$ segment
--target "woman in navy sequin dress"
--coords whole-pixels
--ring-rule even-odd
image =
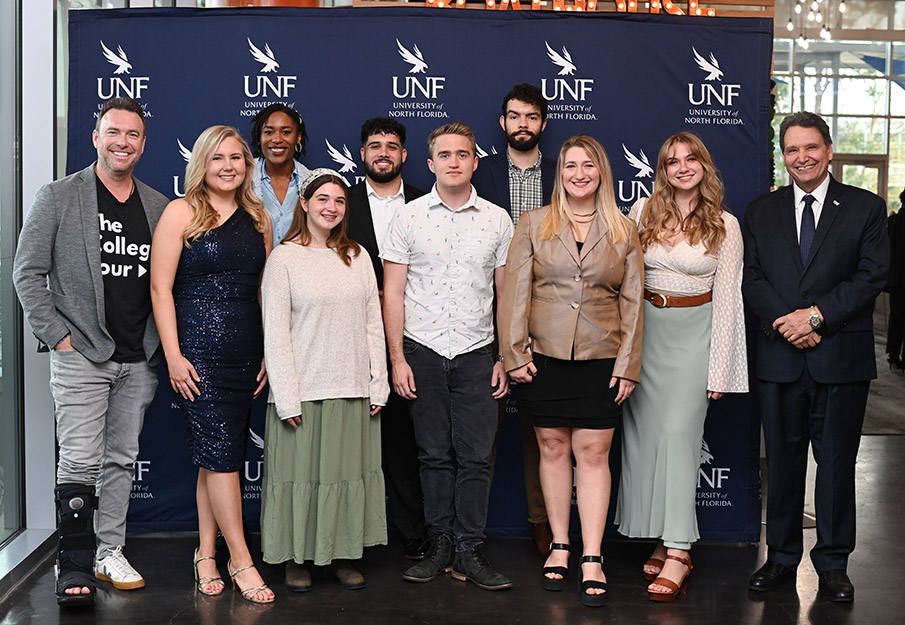
[[[189,426],[192,461],[199,469],[196,496],[198,510],[200,543],[194,558],[197,587],[202,594],[217,595],[225,588],[213,558],[218,530],[223,532],[230,552],[229,572],[245,599],[257,603],[273,602],[273,595],[254,567],[242,530],[239,471],[243,464],[252,399],[264,388],[262,321],[258,295],[260,277],[271,246],[272,235],[269,217],[254,193],[250,174],[254,164],[248,147],[233,127],[215,126],[204,131],[195,144],[186,172],[186,197],[169,203],[154,234],[151,259],[151,285],[154,313],[167,362],[170,381]]]

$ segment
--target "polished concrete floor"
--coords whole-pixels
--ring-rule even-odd
[[[857,590],[854,604],[833,604],[816,597],[817,580],[809,561],[801,563],[797,584],[770,594],[748,593],[747,578],[763,559],[764,545],[708,543],[695,546],[690,593],[670,605],[649,602],[639,567],[649,554],[649,542],[605,541],[604,549],[610,586],[608,606],[592,609],[579,606],[577,592],[547,593],[540,588],[540,558],[526,539],[491,539],[485,549],[493,565],[513,578],[514,589],[494,594],[444,576],[428,584],[411,584],[400,580],[407,563],[396,545],[368,550],[360,568],[369,583],[365,590],[344,591],[331,576],[315,577],[313,591],[295,595],[282,588],[282,567],[263,565],[259,569],[278,595],[273,606],[254,606],[229,589],[219,598],[206,598],[193,591],[191,562],[194,539],[191,535],[129,537],[128,556],[149,582],[146,588],[129,592],[115,591],[109,584],[101,587],[95,609],[59,610],[53,597],[53,572],[49,558],[0,605],[0,625],[155,624],[249,625],[258,624],[406,624],[417,625],[450,624],[489,625],[518,624],[580,625],[601,623],[675,625],[797,625],[893,625],[905,622],[904,568],[905,544],[901,538],[905,520],[905,436],[865,436],[862,440],[858,470],[858,548],[850,560],[849,571]],[[806,548],[814,543],[814,530],[805,530]],[[578,570],[573,556],[572,578]]]

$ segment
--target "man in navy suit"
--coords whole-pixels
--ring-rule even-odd
[[[767,512],[766,535],[768,550],[766,563],[750,577],[749,589],[768,592],[793,579],[803,553],[802,521],[808,446],[810,442],[817,465],[815,496],[818,541],[809,554],[819,578],[819,592],[832,601],[851,602],[855,592],[846,572],[848,556],[855,548],[855,466],[870,380],[876,377],[872,315],[875,299],[885,284],[889,258],[885,202],[875,194],[837,182],[827,171],[834,154],[828,124],[817,114],[802,112],[785,117],[780,128],[780,145],[792,183],[749,204],[745,218],[745,258],[743,294],[758,327],[753,340],[754,361],[768,462]]]
[[[347,229],[349,237],[361,244],[370,255],[381,294],[383,287],[383,265],[379,256],[388,225],[397,208],[423,195],[424,191],[403,183],[401,172],[406,156],[405,144],[406,128],[396,120],[378,116],[365,122],[361,130],[361,156],[367,178],[348,189]],[[394,523],[403,543],[404,553],[408,559],[417,560],[423,558],[426,535],[418,459],[413,427],[406,400],[391,390],[390,397],[381,417],[383,456],[389,506]]]
[[[542,157],[538,144],[547,124],[548,104],[540,89],[530,84],[518,84],[503,98],[500,125],[507,138],[508,148],[505,153],[489,155],[481,159],[480,165],[473,175],[472,183],[480,196],[506,209],[516,225],[521,214],[550,203],[556,168],[555,161]],[[552,536],[545,508],[538,470],[539,452],[534,430],[521,416],[519,420],[522,439],[524,475],[529,521],[532,525],[532,536],[540,553],[549,556]],[[506,404],[501,404],[501,425]]]

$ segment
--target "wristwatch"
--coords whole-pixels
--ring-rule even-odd
[[[820,316],[815,306],[811,306],[810,311],[810,315],[808,319],[809,325],[815,330],[819,328],[822,324]]]
[[[498,362],[504,362],[504,356],[500,354],[501,355],[497,355],[496,360]]]

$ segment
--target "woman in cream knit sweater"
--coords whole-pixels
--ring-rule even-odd
[[[288,235],[272,254],[264,272],[262,287],[266,360],[270,381],[270,396],[266,423],[261,523],[264,560],[269,563],[286,562],[286,582],[291,591],[309,591],[312,577],[302,563],[329,566],[341,584],[350,589],[364,587],[364,578],[348,562],[361,558],[365,546],[386,544],[385,493],[380,451],[380,426],[378,413],[388,397],[385,343],[376,282],[370,260],[345,234],[346,186],[341,177],[331,170],[314,170],[303,184],[301,204]]]

